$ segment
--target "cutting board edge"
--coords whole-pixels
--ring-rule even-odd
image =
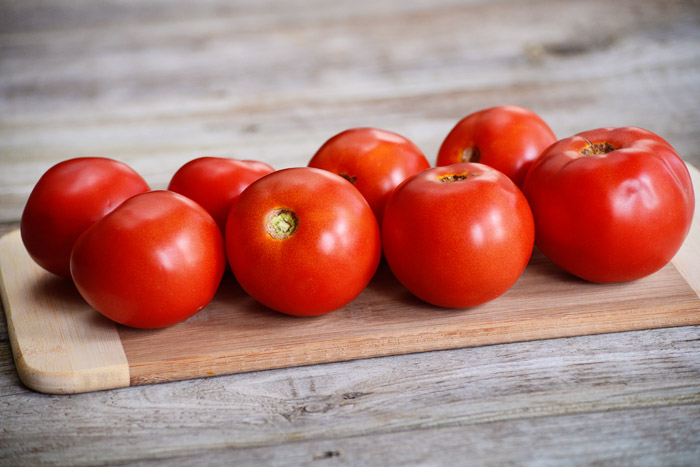
[[[74,394],[130,386],[130,374],[129,365],[115,324],[100,316],[100,326],[94,328],[85,315],[69,308],[57,309],[42,316],[42,323],[38,324],[35,316],[30,313],[24,313],[29,307],[22,307],[21,296],[11,298],[7,288],[10,281],[21,282],[19,275],[32,276],[41,270],[29,257],[21,242],[20,231],[16,229],[0,237],[0,294],[5,312],[11,349],[19,378],[30,389],[47,394]],[[86,344],[64,339],[60,344],[51,343],[55,336],[50,332],[57,329],[62,330],[72,326],[71,331],[88,338]],[[47,353],[59,354],[55,360],[63,361],[63,368],[50,367],[39,355]],[[35,332],[17,332],[17,322],[22,322],[21,329],[30,329]],[[13,244],[21,247],[19,252],[13,251]],[[16,272],[12,277],[8,271]],[[28,265],[23,270],[22,265]]]
[[[692,165],[687,163],[687,166],[693,183],[695,199],[695,210],[690,230],[685,242],[673,259],[672,262],[683,278],[700,298],[700,209],[699,205],[700,195],[700,171]]]
[[[382,351],[380,347],[365,346],[368,337],[356,339],[352,342],[340,339],[342,345],[364,350],[349,353],[333,352],[335,356],[319,355],[329,348],[339,348],[333,343],[337,340],[319,341],[307,346],[307,352],[301,359],[298,355],[294,361],[284,357],[284,353],[274,349],[266,355],[265,360],[247,359],[245,355],[234,355],[213,353],[200,355],[187,361],[186,366],[182,360],[178,361],[179,367],[175,370],[168,369],[174,362],[166,360],[144,364],[132,364],[131,369],[131,386],[178,381],[297,367],[420,353],[463,349],[494,345],[511,344],[539,341],[557,338],[568,338],[657,329],[700,325],[700,311],[692,316],[680,317],[673,321],[655,322],[653,317],[637,320],[635,324],[621,330],[612,324],[582,332],[573,319],[563,327],[552,326],[550,330],[537,334],[518,333],[517,338],[512,331],[507,338],[495,331],[476,334],[468,332],[438,332],[434,339],[423,339],[431,332],[427,331],[407,335],[387,337],[412,341],[401,348],[393,348],[391,352]],[[152,367],[157,367],[161,370],[155,373]],[[218,364],[210,364],[219,360]]]

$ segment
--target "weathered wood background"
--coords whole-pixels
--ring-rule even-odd
[[[482,107],[510,103],[526,106],[541,114],[559,137],[602,126],[638,125],[662,134],[689,160],[700,162],[700,3],[677,1],[434,1],[430,0],[334,2],[315,0],[300,2],[138,1],[37,1],[2,2],[0,82],[0,221],[16,221],[33,184],[50,165],[66,158],[87,155],[112,156],[133,165],[154,187],[164,187],[172,174],[185,161],[204,154],[264,159],[278,168],[305,164],[325,139],[348,127],[367,125],[394,130],[415,141],[433,162],[440,142],[459,118]]]
[[[560,137],[600,126],[639,125],[665,136],[687,161],[700,166],[700,1],[532,1],[382,0],[345,2],[264,0],[260,1],[4,0],[0,2],[0,220],[6,230],[16,225],[31,187],[48,167],[65,158],[89,155],[111,156],[134,166],[154,188],[164,188],[173,172],[187,160],[204,154],[262,159],[278,168],[305,164],[327,137],[352,126],[376,126],[401,133],[420,146],[432,162],[444,136],[461,116],[484,107],[508,103],[526,106],[539,113]],[[687,327],[456,350],[245,374],[72,396],[44,396],[24,388],[16,376],[4,321],[0,327],[0,464],[69,464],[161,461],[290,465],[445,464],[696,464],[700,458],[700,328]]]

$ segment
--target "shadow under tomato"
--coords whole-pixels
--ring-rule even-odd
[[[30,287],[29,296],[31,301],[29,307],[35,315],[50,321],[50,316],[61,317],[56,323],[65,323],[56,325],[69,325],[77,328],[102,329],[110,329],[113,322],[91,307],[83,298],[78,291],[72,280],[56,276],[47,272],[39,276],[37,280]],[[98,334],[87,333],[80,338],[87,341]]]
[[[61,311],[70,311],[82,307],[89,307],[78,291],[73,282],[69,279],[59,277],[49,273],[45,273],[39,277],[37,281],[32,284],[30,292],[30,296],[35,298],[38,303],[45,305],[41,308],[49,307]]]

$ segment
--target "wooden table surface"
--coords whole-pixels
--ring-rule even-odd
[[[433,163],[440,142],[460,117],[491,105],[518,104],[538,112],[560,137],[602,126],[639,125],[667,137],[686,161],[700,167],[700,4],[696,1],[534,1],[382,0],[345,2],[261,0],[253,1],[26,0],[0,3],[0,221],[4,232],[16,226],[29,192],[40,175],[54,163],[75,156],[96,155],[113,157],[131,164],[155,188],[164,188],[173,172],[186,161],[205,154],[264,160],[277,168],[303,165],[328,137],[351,126],[373,126],[396,131],[417,143]],[[465,464],[592,465],[697,465],[700,460],[700,327],[692,326],[461,349],[258,372],[66,396],[48,396],[26,389],[17,377],[4,320],[0,326],[0,465],[143,463],[222,465],[446,465]]]

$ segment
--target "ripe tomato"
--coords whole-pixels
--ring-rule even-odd
[[[529,261],[534,241],[534,227],[532,214],[524,196],[511,180],[499,171],[479,163],[466,163],[429,169],[409,178],[396,189],[387,202],[382,232],[383,246],[386,259],[394,275],[408,290],[421,299],[435,305],[454,308],[472,307],[493,299],[507,291],[517,280]]]
[[[239,197],[229,213],[226,229],[226,246],[229,263],[236,278],[245,291],[258,301],[270,308],[290,315],[311,316],[327,313],[343,306],[355,298],[368,284],[378,265],[381,254],[379,227],[370,207],[359,192],[339,177],[326,171],[312,168],[292,168],[278,171],[253,182]]]
[[[536,244],[549,259],[570,273],[592,282],[617,282],[634,280],[655,272],[671,260],[688,234],[694,210],[694,192],[687,168],[668,142],[648,131],[637,127],[593,129],[557,142],[546,150],[531,167],[523,188],[532,208],[536,223]]]
[[[215,219],[223,234],[225,227],[226,219],[231,206],[240,193],[251,183],[262,176],[275,171],[272,167],[265,163],[256,161],[214,157],[202,157],[191,161],[182,166],[174,175],[169,183],[168,190],[179,193],[199,203]]]
[[[125,164],[112,159],[91,157],[70,159],[59,163],[50,168],[40,179],[32,190],[22,215],[20,228],[23,242],[29,254],[38,265],[52,273],[65,278],[70,278],[70,254],[76,239],[84,230],[132,196],[150,190],[148,184],[135,171]]]
[[[479,162],[490,166],[504,173],[520,187],[532,162],[543,150],[556,141],[555,135],[548,125],[535,113],[525,108],[510,105],[489,108],[470,114],[457,123],[444,140],[438,154],[437,165],[442,166],[465,162]]]
[[[171,325],[190,317],[208,304],[214,296],[224,271],[225,257],[222,234],[212,217],[198,204],[181,195],[167,191],[153,191],[134,196],[86,230],[77,240],[71,256],[71,273],[78,291],[91,306],[110,319],[128,326],[140,328],[158,328]]]
[[[395,133],[375,128],[354,128],[342,132],[334,136],[324,143],[309,162],[308,166],[326,170],[338,174],[353,183],[370,205],[380,225],[386,200],[395,187],[408,177],[431,166],[419,148],[409,140]]]

